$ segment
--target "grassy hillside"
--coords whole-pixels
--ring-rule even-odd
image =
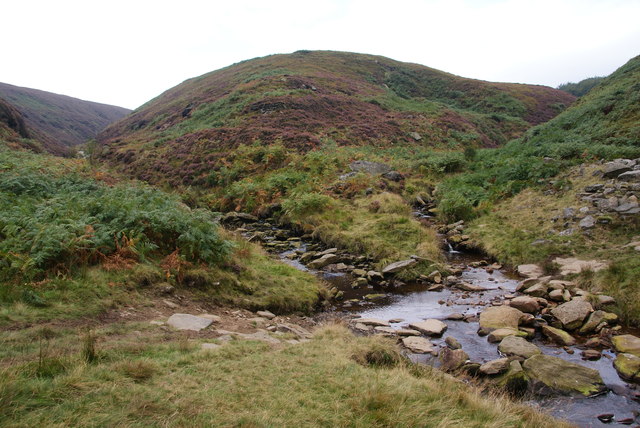
[[[83,144],[88,140],[93,138],[104,128],[109,124],[125,116],[130,111],[124,108],[91,102],[43,91],[0,83],[0,97],[21,113],[31,138],[40,141],[45,149],[53,153],[60,154],[64,153],[67,147]]]
[[[224,167],[224,158],[240,144],[283,142],[285,147],[308,151],[329,142],[352,146],[364,145],[382,147],[400,144],[443,149],[467,147],[494,147],[520,135],[529,127],[549,119],[561,111],[575,99],[572,95],[548,87],[487,82],[463,78],[420,65],[398,62],[379,56],[323,51],[300,51],[289,55],[274,55],[242,62],[187,81],[167,91],[101,133],[98,139],[102,146],[100,156],[122,166],[142,179],[173,184],[206,186],[208,174]]]

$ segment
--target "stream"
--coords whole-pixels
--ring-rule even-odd
[[[446,287],[438,291],[427,291],[434,284],[428,283],[406,283],[389,281],[353,288],[356,277],[348,273],[354,266],[366,269],[371,266],[370,261],[360,257],[321,269],[310,269],[300,261],[300,256],[311,250],[327,249],[306,237],[290,237],[291,233],[266,223],[250,225],[240,231],[248,238],[256,236],[256,230],[260,231],[260,240],[267,250],[279,256],[282,261],[298,269],[312,272],[326,281],[340,293],[340,298],[330,310],[342,316],[372,318],[384,320],[399,319],[403,321],[390,324],[393,329],[406,328],[408,324],[430,318],[443,320],[449,328],[441,338],[429,338],[438,348],[445,347],[444,339],[448,336],[454,336],[473,362],[483,363],[501,357],[495,344],[477,334],[479,325],[477,315],[492,304],[500,304],[506,295],[515,295],[519,279],[507,271],[488,266],[479,255],[459,253],[451,250],[447,253],[448,263],[461,271],[460,279],[467,283],[485,288],[485,291],[472,292]],[[586,338],[578,336],[576,345],[563,348],[548,341],[538,333],[532,342],[538,346],[544,354],[555,356],[590,368],[598,370],[609,391],[596,397],[572,397],[568,396],[536,397],[527,399],[526,403],[582,427],[624,426],[616,421],[629,419],[625,425],[634,423],[640,409],[634,387],[621,379],[613,367],[614,351],[602,350],[602,358],[594,361],[582,360],[581,353]],[[409,354],[409,358],[415,362],[439,366],[438,357],[428,354]],[[604,424],[596,417],[603,414],[615,414],[614,421]],[[447,319],[453,314],[461,314],[465,320]]]

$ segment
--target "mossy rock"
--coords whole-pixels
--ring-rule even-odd
[[[623,354],[619,354],[614,362],[614,367],[618,373],[621,378],[627,381],[636,383],[640,383],[640,357],[635,355],[626,353],[621,353]]]
[[[598,371],[570,362],[564,360],[560,358],[542,354],[536,355],[526,360],[523,365],[524,370],[529,379],[529,388],[533,393],[541,395],[551,395],[555,394],[574,395],[592,396],[602,392],[607,389]]]

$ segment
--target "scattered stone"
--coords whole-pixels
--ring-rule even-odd
[[[533,264],[529,264],[525,265],[520,265],[516,268],[519,275],[527,278],[538,278],[543,276],[543,271],[541,267],[537,265]]]
[[[382,173],[382,177],[392,181],[397,182],[404,180],[404,176],[400,173],[396,171],[390,171],[383,174]]]
[[[308,339],[312,338],[313,334],[299,325],[288,323],[281,323],[277,325],[277,331],[287,333],[291,333],[302,339]]]
[[[429,319],[424,321],[409,324],[409,328],[410,327],[423,333],[430,336],[441,336],[447,328],[447,325],[443,322],[439,320],[435,319]]]
[[[614,367],[618,373],[621,378],[627,381],[636,383],[640,383],[640,357],[632,354],[626,353],[619,354],[614,362]]]
[[[413,259],[406,259],[408,260],[404,260],[392,263],[383,268],[382,272],[383,274],[388,273],[395,273],[400,271],[417,263],[417,260]]]
[[[409,135],[412,138],[416,141],[420,141],[422,138],[422,136],[417,132],[410,132]]]
[[[361,318],[359,319],[355,319],[355,322],[365,325],[370,326],[390,326],[389,322],[383,320],[371,318]]]
[[[617,176],[618,180],[628,182],[640,182],[640,170],[634,170],[632,171],[627,171]]]
[[[530,287],[523,291],[526,294],[530,296],[537,297],[542,297],[547,296],[547,291],[548,289],[546,284],[539,283]]]
[[[447,372],[455,371],[461,368],[469,359],[469,357],[467,353],[461,349],[452,350],[447,347],[441,350],[439,356],[442,364],[441,369]]]
[[[603,171],[603,178],[614,178],[618,177],[622,174],[632,170],[633,166],[633,162],[628,160],[622,159],[617,159],[610,162],[605,163]]]
[[[395,331],[398,336],[406,337],[409,336],[420,336],[421,334],[419,331],[411,329],[399,329]]]
[[[610,296],[604,295],[596,295],[596,297],[598,301],[597,306],[600,307],[610,305],[614,305],[616,302],[614,298]]]
[[[509,358],[500,358],[495,360],[490,361],[481,365],[479,369],[479,372],[485,375],[496,375],[504,373],[509,369],[510,362]]]
[[[444,289],[444,285],[442,284],[434,284],[427,289],[427,291],[434,292],[442,291]]]
[[[176,313],[170,316],[166,323],[175,329],[182,330],[199,331],[207,327],[212,324],[213,320],[204,317],[187,314]]]
[[[383,327],[379,326],[374,328],[374,332],[377,333],[383,334],[389,336],[394,336],[397,334],[397,330],[396,330],[391,327]]]
[[[357,330],[364,333],[370,333],[372,329],[372,327],[361,323],[356,323],[353,328],[356,330]]]
[[[493,343],[499,343],[505,338],[509,336],[519,336],[523,337],[526,336],[526,333],[521,332],[518,330],[511,328],[501,328],[492,331],[487,337],[488,342]]]
[[[579,299],[575,299],[562,304],[550,311],[552,315],[562,323],[563,328],[570,330],[573,330],[580,327],[586,318],[593,310],[591,304],[584,300]]]
[[[571,346],[575,345],[576,341],[571,335],[563,330],[558,329],[550,326],[542,326],[542,333],[551,340],[555,343],[562,346]]]
[[[503,306],[490,307],[484,310],[480,315],[479,323],[481,328],[491,331],[492,330],[503,328],[510,328],[517,330],[520,320],[524,314],[523,312],[515,308],[503,305]]]
[[[387,172],[391,171],[390,166],[382,163],[366,161],[362,160],[352,162],[349,166],[353,172],[364,172],[372,175],[376,175],[383,174]]]
[[[276,315],[269,311],[257,311],[256,314],[261,317],[266,318],[270,320],[276,317]]]
[[[538,354],[541,354],[541,350],[535,345],[520,337],[514,336],[507,336],[502,340],[498,346],[498,350],[503,354],[509,356],[517,356],[526,359]]]
[[[168,307],[172,309],[176,309],[180,306],[179,305],[171,301],[164,299],[163,298],[163,303]]]
[[[520,310],[521,311],[527,313],[534,313],[539,312],[540,306],[537,300],[531,297],[527,296],[520,296],[515,298],[510,301],[510,306]]]
[[[609,413],[607,414],[602,414],[597,416],[598,419],[603,423],[610,423],[613,421],[614,415],[614,414]]]
[[[465,318],[463,314],[459,313],[452,313],[448,315],[447,314],[446,320],[458,321],[462,321]]]
[[[483,287],[471,284],[465,282],[461,282],[461,283],[456,284],[456,288],[460,289],[464,291],[473,292],[478,292],[487,291],[487,289]]]
[[[458,341],[458,340],[451,336],[449,336],[445,338],[445,342],[450,349],[460,349],[463,347],[462,346]]]
[[[582,351],[581,355],[584,360],[599,360],[602,356],[601,352],[597,350],[592,349],[588,349],[583,351]]]
[[[550,291],[548,295],[549,299],[553,300],[554,301],[564,301],[564,290],[560,289],[556,289],[551,291]]]
[[[614,336],[611,340],[612,343],[617,352],[624,353],[628,353],[640,357],[640,338],[628,334],[624,335]]]
[[[588,215],[582,219],[579,223],[579,227],[584,230],[594,228],[596,224],[596,220],[593,216],[589,215]]]
[[[411,337],[406,337],[402,339],[403,345],[412,352],[422,354],[430,353],[436,355],[437,353],[432,343],[428,339],[421,337],[417,337],[413,336]]]
[[[616,314],[610,313],[601,310],[597,310],[590,314],[587,320],[579,330],[579,334],[584,335],[589,334],[593,332],[598,332],[602,327],[602,323],[605,323],[605,325],[614,324],[618,318]]]
[[[552,356],[540,354],[531,357],[524,362],[523,367],[530,380],[530,388],[535,393],[543,395],[548,395],[556,393],[567,394],[581,394],[585,396],[591,396],[605,391],[606,387],[598,371]]]
[[[341,260],[336,254],[330,253],[331,254],[326,254],[317,259],[314,260],[308,263],[308,267],[311,269],[320,269],[327,266],[331,264],[337,263]]]

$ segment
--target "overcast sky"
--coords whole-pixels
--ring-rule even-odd
[[[134,108],[187,79],[243,60],[275,53],[289,53],[300,49],[337,50],[383,55],[394,59],[422,64],[466,77],[488,80],[554,85],[597,75],[607,75],[640,52],[640,0],[336,0],[324,1],[284,0],[180,1],[115,0],[103,1],[81,0],[16,0],[3,2],[0,23],[3,62],[0,68],[0,82],[40,89],[94,101]]]

